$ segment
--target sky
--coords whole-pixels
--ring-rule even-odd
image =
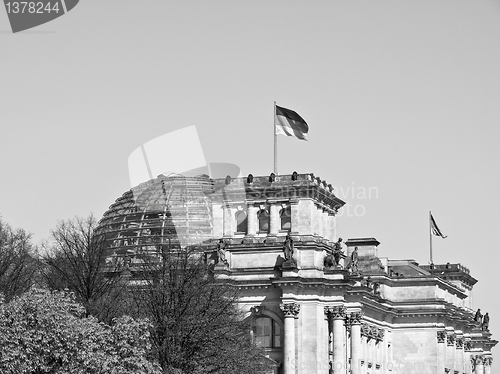
[[[380,241],[379,256],[397,259],[413,259],[423,265],[429,262],[429,210],[447,239],[433,238],[434,263],[462,263],[478,281],[474,289],[474,307],[491,314],[490,330],[496,338],[500,337],[500,299],[492,286],[496,284],[500,246],[495,238],[500,226],[499,126],[500,110],[500,0],[343,1],[245,1],[85,0],[64,16],[33,29],[12,35],[6,12],[0,10],[0,213],[2,220],[33,233],[35,243],[47,238],[58,221],[92,213],[99,218],[130,185],[127,160],[132,152],[146,142],[173,131],[195,124],[206,161],[238,164],[243,175],[269,175],[273,170],[273,103],[296,111],[309,123],[309,142],[282,136],[278,140],[278,174],[313,173],[335,186],[337,196],[347,202],[338,219],[339,236],[347,238],[373,237]]]

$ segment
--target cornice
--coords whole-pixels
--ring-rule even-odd
[[[382,285],[386,285],[390,287],[402,287],[410,285],[416,287],[424,285],[437,286],[457,296],[462,299],[468,298],[468,295],[456,286],[434,275],[413,276],[409,276],[400,278],[392,278],[387,275],[383,274],[374,274],[370,276],[372,281],[376,281]]]
[[[353,286],[349,279],[334,279],[314,278],[292,277],[281,277],[271,279],[272,284],[279,287],[288,286],[292,285],[302,287],[312,287],[331,288],[338,289],[349,288]]]
[[[296,174],[293,180],[291,175],[283,175],[275,176],[272,182],[269,176],[252,176],[251,181],[246,177],[236,178],[231,180],[231,184],[226,184],[225,178],[214,179],[214,187],[216,191],[224,188],[226,197],[231,197],[234,195],[240,199],[243,192],[247,202],[273,200],[284,201],[288,200],[310,198],[325,205],[330,211],[335,212],[346,203],[334,195],[333,188],[324,181],[310,173],[304,174]],[[217,196],[216,198],[222,199],[222,197]]]
[[[369,339],[374,339],[378,342],[383,341],[384,339],[385,334],[385,330],[374,325],[365,322],[361,322],[361,335],[366,337]]]
[[[260,236],[258,235],[253,236],[235,237],[230,237],[225,239],[229,246],[227,248],[228,252],[255,254],[264,252],[271,253],[282,253],[286,232],[277,236],[268,234]],[[294,241],[294,249],[301,250],[331,251],[331,246],[326,239],[320,236],[308,235],[298,235],[292,234],[291,237]],[[209,253],[214,251],[219,239],[211,239],[210,242],[202,243],[201,245],[204,253]]]

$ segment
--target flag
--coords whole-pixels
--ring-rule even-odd
[[[308,140],[307,134],[309,129],[307,124],[303,118],[298,114],[294,111],[284,108],[276,106],[275,121],[275,133],[278,135],[294,136],[302,140]]]
[[[443,237],[441,238],[446,238],[447,236],[443,234],[439,228],[438,227],[431,213],[430,217],[431,227],[431,231],[433,235]]]

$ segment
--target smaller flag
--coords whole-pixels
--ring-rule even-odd
[[[275,125],[275,133],[278,135],[294,136],[302,140],[308,140],[308,136],[307,134],[309,129],[307,124],[303,118],[298,114],[294,111],[284,108],[277,106],[276,105]]]
[[[443,234],[439,228],[438,227],[431,213],[430,217],[431,225],[431,230],[433,235],[443,237],[441,238],[446,238],[447,236]]]

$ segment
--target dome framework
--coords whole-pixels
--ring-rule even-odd
[[[156,259],[166,250],[173,251],[185,250],[189,247],[196,246],[213,237],[212,208],[209,196],[214,193],[214,183],[208,176],[186,177],[177,175],[161,176],[141,184],[126,192],[112,204],[99,223],[98,232],[105,235],[105,240],[108,251],[107,262],[116,262],[126,258],[133,263],[142,263]]]

